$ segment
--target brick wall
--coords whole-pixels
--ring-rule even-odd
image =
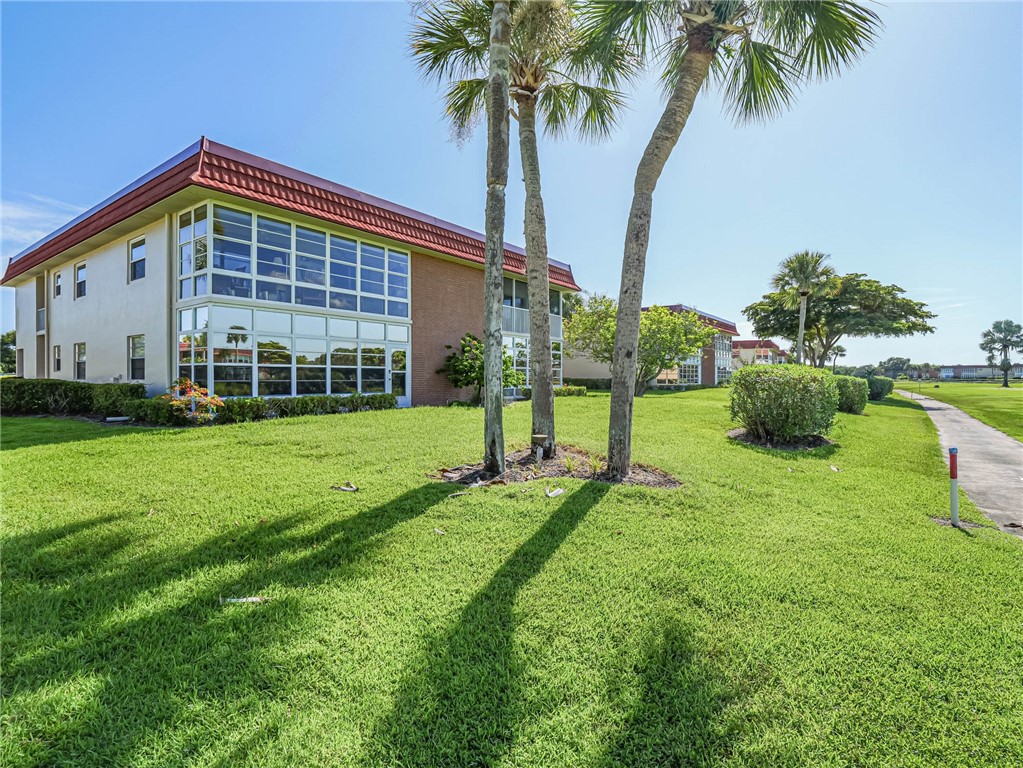
[[[456,346],[464,334],[471,333],[483,338],[483,269],[452,262],[413,252],[411,258],[412,316],[413,327],[411,371],[412,405],[443,405],[454,399],[468,400],[472,393],[469,389],[455,390],[444,375],[435,373],[449,353],[445,345]]]
[[[715,349],[713,344],[712,344],[701,349],[701,383],[705,385],[716,385]]]

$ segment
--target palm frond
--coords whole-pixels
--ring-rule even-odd
[[[475,78],[453,82],[448,88],[444,96],[445,112],[451,121],[456,141],[460,144],[466,140],[485,113],[486,109],[486,98],[487,78]]]
[[[800,78],[785,52],[766,43],[756,41],[745,35],[739,42],[728,62],[728,72],[724,81],[724,95],[726,108],[737,123],[752,122],[765,122],[783,112],[793,102]]]
[[[649,2],[645,0],[591,0],[581,11],[582,18],[581,29],[586,41],[586,45],[599,60],[608,60],[608,47],[615,45],[618,38],[623,39],[637,51],[639,55],[645,57],[652,48],[656,48],[663,40],[674,36],[673,28],[677,29],[681,20],[681,13],[688,3],[677,0],[663,0],[659,2]]]
[[[545,132],[552,137],[563,136],[573,124],[584,139],[595,140],[605,138],[613,131],[626,104],[626,97],[621,91],[568,80],[547,85],[540,93],[537,106],[542,116]]]
[[[443,0],[443,2],[426,2],[419,6],[418,15],[409,38],[411,52],[417,66],[427,78],[448,81],[479,76],[486,73],[489,48],[490,8],[481,0]]]

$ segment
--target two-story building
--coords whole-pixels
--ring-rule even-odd
[[[773,340],[751,339],[749,340],[732,340],[732,347],[733,367],[737,369],[746,365],[759,364],[777,364],[785,362],[788,353],[780,348]]]
[[[76,379],[93,382],[140,381],[155,395],[185,376],[222,396],[277,396],[355,392],[396,394],[401,405],[442,404],[462,396],[437,369],[465,333],[482,335],[484,235],[204,138],[10,260],[2,281],[16,290],[17,372],[20,376]],[[528,306],[523,249],[505,245],[505,346],[514,354],[516,367],[528,372]],[[568,264],[550,261],[552,351],[558,384],[562,371],[561,294],[579,290]]]

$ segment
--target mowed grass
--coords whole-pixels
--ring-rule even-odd
[[[726,391],[644,397],[636,403],[635,458],[674,472],[685,484],[677,491],[615,486],[577,480],[555,483],[567,492],[549,499],[541,483],[476,490],[452,498],[453,488],[425,477],[438,468],[479,459],[482,415],[470,409],[426,409],[306,418],[192,430],[128,430],[70,421],[3,419],[3,648],[2,764],[6,766],[924,766],[1023,765],[1023,542],[988,526],[964,533],[930,522],[947,511],[947,483],[934,428],[923,411],[900,398],[869,405],[864,416],[840,416],[832,447],[796,455],[729,443]],[[591,450],[603,450],[607,397],[558,399],[560,438]],[[506,426],[514,444],[524,445],[529,428],[528,403],[507,408]],[[270,596],[263,604],[221,605],[220,597]],[[357,494],[330,490],[346,480],[359,485]],[[983,521],[964,496],[963,517]]]
[[[899,382],[900,388],[925,395],[957,407],[981,421],[1018,440],[1023,441],[1023,382],[1016,380],[1010,380],[1010,388],[1005,388],[993,383],[941,382],[937,388],[931,383],[913,383]]]

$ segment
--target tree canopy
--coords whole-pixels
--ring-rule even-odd
[[[14,373],[16,366],[16,343],[15,330],[11,330],[3,333],[0,337],[0,373]]]
[[[705,325],[696,312],[676,312],[660,306],[655,306],[641,312],[636,382],[636,394],[643,394],[649,381],[655,378],[661,371],[673,368],[712,342],[716,330]],[[577,307],[564,328],[565,340],[570,356],[574,350],[584,352],[595,362],[612,363],[616,330],[617,303],[606,295],[594,294]]]
[[[485,375],[483,342],[473,334],[466,334],[460,341],[458,349],[451,352],[445,359],[442,367],[436,372],[446,375],[455,388],[473,387],[472,403],[479,403],[481,391],[485,384]],[[514,369],[512,357],[504,352],[502,367],[502,382],[504,387],[518,387],[525,384],[525,375]],[[447,349],[452,350],[451,345],[446,345]]]
[[[848,337],[901,337],[921,333],[933,333],[934,327],[928,322],[937,316],[928,310],[925,303],[906,298],[904,289],[896,285],[886,285],[861,273],[852,273],[839,277],[840,287],[835,295],[819,297],[807,307],[804,357],[813,365],[822,367],[839,341]],[[758,337],[779,337],[794,341],[798,338],[799,312],[790,307],[787,295],[775,290],[763,296],[761,300],[746,307],[742,312],[752,324]]]

